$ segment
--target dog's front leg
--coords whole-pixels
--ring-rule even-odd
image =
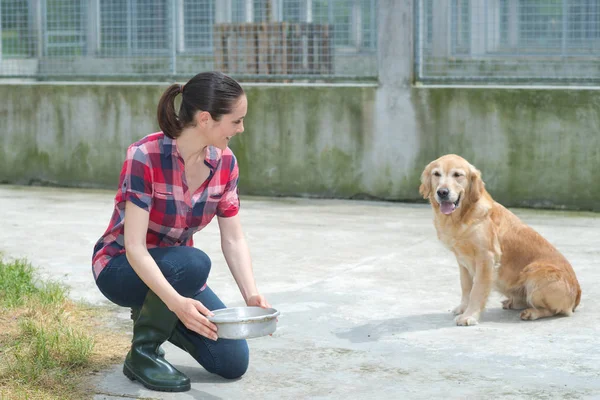
[[[453,313],[456,315],[464,314],[465,310],[467,309],[473,284],[473,278],[470,274],[467,268],[459,263],[460,276],[461,290],[462,294],[461,297],[461,301],[459,305],[453,309]]]
[[[466,326],[475,325],[478,323],[479,317],[484,308],[492,287],[493,273],[493,259],[488,257],[477,261],[475,274],[467,308],[462,314],[457,316],[455,320],[457,325]]]

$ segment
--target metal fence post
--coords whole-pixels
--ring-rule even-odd
[[[3,61],[2,52],[2,17],[1,6],[0,8],[0,72],[2,69],[2,59]]]
[[[170,9],[171,15],[171,24],[172,28],[171,31],[172,38],[171,45],[171,73],[174,78],[177,72],[176,60],[177,54],[176,56],[177,46],[177,22],[176,24],[177,19],[176,4],[176,0],[171,0],[171,5]]]
[[[568,0],[562,0],[562,24],[561,47],[561,56],[565,57],[567,50],[567,46],[568,24]]]
[[[37,13],[35,17],[36,21],[37,35],[38,39],[37,44],[37,55],[38,59],[43,58],[46,54],[48,41],[46,29],[47,23],[47,9],[46,0],[34,1],[37,5],[36,9],[36,13]]]
[[[417,54],[415,58],[417,63],[417,69],[418,79],[423,79],[423,36],[424,32],[423,25],[423,20],[424,18],[423,13],[424,9],[423,4],[423,0],[417,0],[417,16],[416,20],[417,28],[417,41],[418,45],[416,50]]]
[[[97,54],[99,50],[100,44],[100,34],[99,30],[100,26],[100,0],[88,0],[87,17],[87,29],[86,52],[86,56],[93,56]]]

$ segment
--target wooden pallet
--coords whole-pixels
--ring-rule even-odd
[[[309,23],[294,23],[282,22],[272,23],[265,22],[261,23],[230,23],[214,25],[214,36],[215,68],[226,73],[271,75],[318,74],[333,74],[333,66],[331,29],[329,25]]]

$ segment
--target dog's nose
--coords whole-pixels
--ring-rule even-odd
[[[441,188],[437,190],[437,195],[442,199],[447,197],[449,193],[449,190],[446,188]]]

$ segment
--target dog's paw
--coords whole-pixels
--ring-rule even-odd
[[[455,319],[456,324],[459,326],[471,326],[476,325],[478,324],[478,320],[475,316],[470,316],[458,315]]]
[[[512,298],[508,298],[510,299],[503,300],[502,303],[502,308],[505,309],[512,309],[513,307],[513,302]]]
[[[452,312],[454,315],[458,315],[463,314],[467,307],[467,304],[460,304],[459,306],[455,307],[452,311]]]
[[[528,308],[521,312],[520,317],[523,320],[535,320],[539,318],[538,311],[533,308]]]

